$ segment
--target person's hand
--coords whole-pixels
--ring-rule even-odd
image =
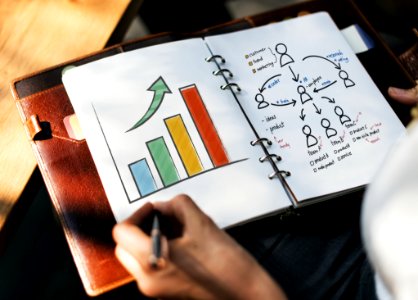
[[[210,218],[202,212],[188,196],[180,195],[167,202],[147,203],[127,220],[115,226],[113,230],[113,236],[117,244],[115,252],[118,259],[133,276],[137,282],[139,288],[145,295],[158,298],[219,299],[286,299],[282,290],[250,255],[226,233],[218,228]],[[162,257],[157,268],[152,268],[149,261],[151,253],[151,238],[137,226],[154,209],[162,213],[162,218],[175,219],[182,225],[182,232],[180,237],[168,240],[163,237],[162,244]]]
[[[418,81],[415,87],[408,89],[402,89],[394,87],[389,87],[388,92],[389,94],[393,99],[405,104],[409,105],[418,103]]]

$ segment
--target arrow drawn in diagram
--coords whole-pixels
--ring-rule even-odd
[[[331,103],[335,104],[335,99],[334,98],[330,98],[325,96],[323,96],[320,98],[327,99],[329,103]]]
[[[337,82],[335,79],[334,81],[329,83],[326,85],[322,87],[318,88],[315,87],[313,91],[314,93],[318,93],[318,92],[327,88],[331,86]]]
[[[313,103],[313,107],[314,106],[316,111],[314,111],[318,114],[321,114],[322,110],[320,109]]]
[[[316,55],[310,55],[305,57],[301,60],[303,61],[309,58],[319,58],[327,61],[333,64],[336,69],[341,70],[341,64],[339,63],[334,63],[333,61],[326,58],[322,56]]]
[[[265,81],[261,88],[258,89],[261,94],[266,88],[267,87],[265,87],[268,82],[273,79],[277,77],[280,77],[281,75],[282,74],[279,74],[275,75],[271,77]]]
[[[155,82],[151,84],[151,86],[146,90],[149,91],[153,91],[154,95],[150,105],[148,109],[144,115],[128,130],[126,132],[132,131],[133,130],[139,127],[149,120],[155,113],[157,111],[161,104],[163,100],[166,93],[172,93],[162,77],[160,76]]]
[[[299,117],[303,122],[306,116],[306,114],[304,114],[304,108],[302,108],[301,113]]]
[[[280,103],[273,103],[272,101],[271,105],[278,106],[284,106],[291,105],[295,106],[297,101],[293,99],[291,100],[293,101],[287,101],[289,102],[278,104]]]
[[[290,65],[289,68],[293,76],[292,79],[293,81],[298,82],[299,80],[299,74],[295,74],[292,68],[291,67]]]

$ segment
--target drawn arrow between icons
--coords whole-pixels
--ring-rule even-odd
[[[333,103],[334,104],[335,103],[335,99],[334,98],[330,98],[325,96],[323,96],[320,98],[327,99],[329,103]]]
[[[319,58],[327,61],[333,64],[336,69],[341,70],[341,65],[340,63],[336,63],[329,59],[325,57],[317,55],[310,55],[305,57],[301,60],[303,61],[308,58]]]
[[[304,120],[306,116],[306,114],[304,114],[304,109],[302,108],[300,116],[299,116],[302,121],[304,121]]]
[[[337,82],[336,80],[332,82],[327,85],[320,88],[314,88],[313,92],[315,93],[319,93],[318,92],[327,88],[331,86]]]
[[[297,101],[293,99],[291,99],[293,100],[283,104],[271,103],[269,104],[276,106],[286,106],[291,105],[295,106]]]
[[[281,76],[281,74],[276,74],[278,75],[275,75],[266,80],[265,82],[262,86],[262,87],[258,89],[260,93],[264,93],[262,92],[266,89],[265,85],[271,80],[277,77]]]
[[[293,81],[298,82],[299,80],[299,74],[295,75],[295,74],[292,68],[291,67],[290,65],[289,68],[293,76],[292,79]]]
[[[322,110],[320,109],[313,103],[313,105],[315,108],[317,114],[321,114]]]

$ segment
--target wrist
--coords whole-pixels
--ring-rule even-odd
[[[219,274],[224,274],[223,279],[228,286],[233,299],[274,299],[276,300],[287,299],[283,291],[280,287],[260,264],[243,248],[239,244],[235,244],[234,247],[229,247],[225,249],[223,257],[227,259],[224,262],[224,270]]]
[[[249,269],[247,273],[247,279],[245,284],[242,285],[246,287],[245,291],[246,295],[246,299],[268,299],[283,300],[287,298],[284,292],[281,288],[260,264],[253,259],[252,265]]]

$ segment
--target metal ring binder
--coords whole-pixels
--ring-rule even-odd
[[[214,76],[215,75],[218,75],[222,73],[228,73],[229,75],[229,77],[233,77],[233,75],[231,71],[227,69],[221,69],[213,71]]]
[[[259,144],[263,142],[265,142],[269,145],[272,145],[272,143],[269,139],[265,138],[259,138],[257,139],[252,141],[249,143],[253,146],[257,144]]]
[[[273,154],[269,154],[267,155],[266,155],[262,157],[259,158],[260,163],[261,162],[264,162],[266,159],[271,158],[276,158],[277,161],[281,161],[282,159],[279,155]]]
[[[205,59],[206,62],[210,62],[215,59],[219,59],[222,63],[224,63],[227,61],[220,55],[214,55],[210,56],[206,58]]]
[[[224,85],[220,85],[222,86],[220,87],[223,91],[224,90],[228,88],[230,88],[230,90],[233,86],[236,87],[237,91],[241,91],[241,89],[238,84],[234,83],[228,83]]]
[[[292,175],[291,174],[289,171],[281,170],[280,170],[275,172],[274,172],[269,175],[268,176],[269,179],[272,179],[277,176],[281,174],[282,175],[287,177]]]

